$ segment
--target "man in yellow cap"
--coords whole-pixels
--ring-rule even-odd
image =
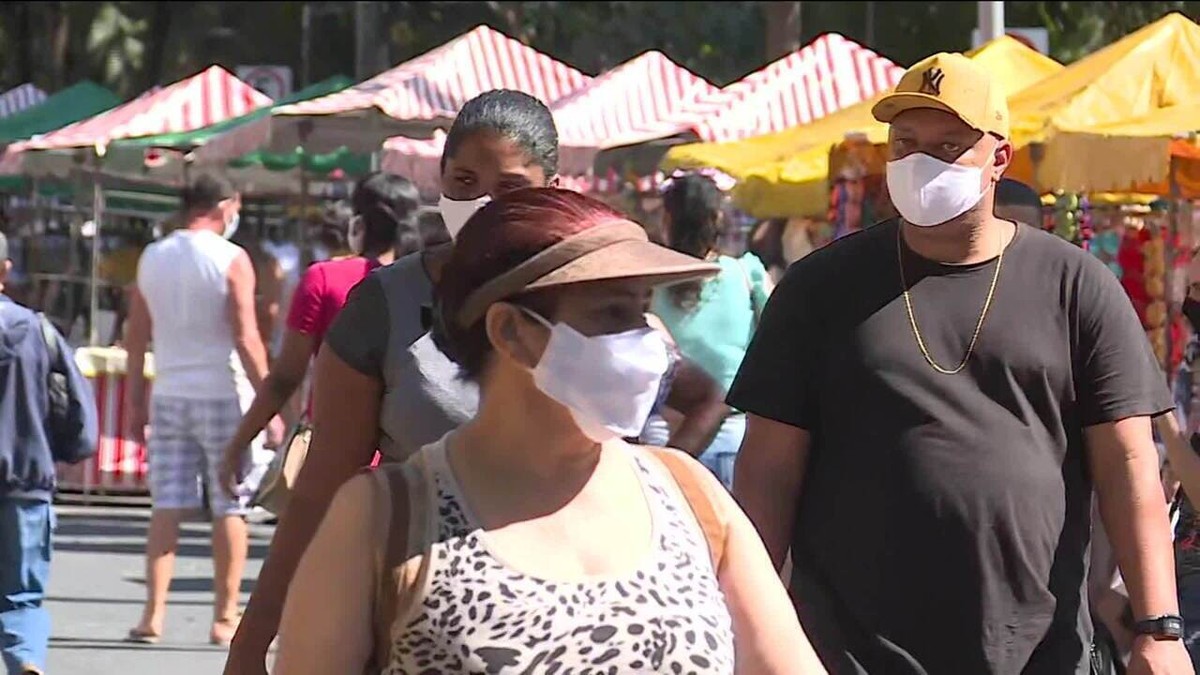
[[[960,54],[938,54],[915,65],[873,111],[890,128],[886,186],[900,216],[844,238],[794,264],[771,299],[728,401],[751,415],[735,476],[735,491],[780,567],[790,548],[793,560],[792,590],[802,622],[831,673],[1056,675],[1087,672],[1091,629],[1083,591],[1093,489],[1127,583],[1139,635],[1128,673],[1193,673],[1182,644],[1168,524],[1149,418],[1172,408],[1170,395],[1136,315],[1115,276],[1094,256],[1035,227],[995,216],[995,187],[1013,158],[1006,99],[987,71]]]

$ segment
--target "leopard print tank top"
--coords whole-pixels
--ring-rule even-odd
[[[491,554],[464,502],[446,460],[443,443],[426,447],[438,523],[422,597],[394,638],[387,675],[447,675],[453,673],[540,673],[564,675],[635,673],[732,673],[734,669],[734,641],[730,615],[714,573],[706,541],[688,505],[670,482],[671,478],[646,451],[634,448],[632,459],[650,507],[655,544],[651,553],[631,574],[571,583],[544,580],[520,573]]]

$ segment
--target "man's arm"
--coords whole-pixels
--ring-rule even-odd
[[[1133,417],[1116,422],[1088,427],[1085,431],[1091,468],[1099,500],[1100,513],[1121,569],[1135,618],[1179,613],[1174,576],[1174,561],[1167,509],[1160,480],[1158,454],[1152,439],[1150,418]]]
[[[148,420],[148,403],[146,395],[146,380],[144,372],[146,350],[150,342],[152,330],[152,320],[144,297],[135,284],[129,291],[130,306],[125,328],[125,347],[127,355],[126,375],[127,379],[125,430],[126,437],[143,443]]]
[[[795,515],[809,456],[810,436],[807,431],[757,415],[749,415],[746,434],[738,456],[734,476],[734,496],[758,531],[764,542],[777,571],[783,570],[794,528]]]
[[[258,391],[266,375],[268,366],[266,350],[257,323],[257,313],[254,293],[256,280],[254,269],[248,254],[243,251],[234,260],[228,271],[228,311],[236,348],[251,385]]]

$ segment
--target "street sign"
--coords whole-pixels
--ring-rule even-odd
[[[1049,38],[1048,29],[1041,27],[1006,27],[1004,33],[1044,55],[1049,55]],[[972,36],[972,44],[973,48],[981,47],[982,43],[979,30],[975,29]]]
[[[293,80],[291,68],[287,66],[271,65],[250,65],[246,66],[238,66],[236,70],[237,77],[269,97],[276,102],[291,94]]]

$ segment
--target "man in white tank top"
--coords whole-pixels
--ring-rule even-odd
[[[209,507],[213,515],[213,546],[216,600],[210,640],[215,644],[227,644],[237,626],[240,584],[247,553],[247,530],[244,518],[250,489],[245,485],[238,500],[230,500],[219,487],[217,473],[223,448],[233,437],[244,409],[267,372],[267,354],[257,326],[254,295],[255,275],[248,253],[228,240],[238,225],[240,197],[225,179],[208,175],[197,178],[184,192],[185,225],[147,248],[140,260],[127,331],[129,385],[125,433],[136,439],[144,438],[147,421],[152,426],[149,438],[149,479],[153,508],[147,544],[147,601],[140,624],[129,633],[129,640],[153,643],[162,635],[167,590],[171,581],[180,520],[202,507],[202,483],[207,478]],[[143,373],[144,354],[152,337],[155,356],[155,379],[149,407]]]

